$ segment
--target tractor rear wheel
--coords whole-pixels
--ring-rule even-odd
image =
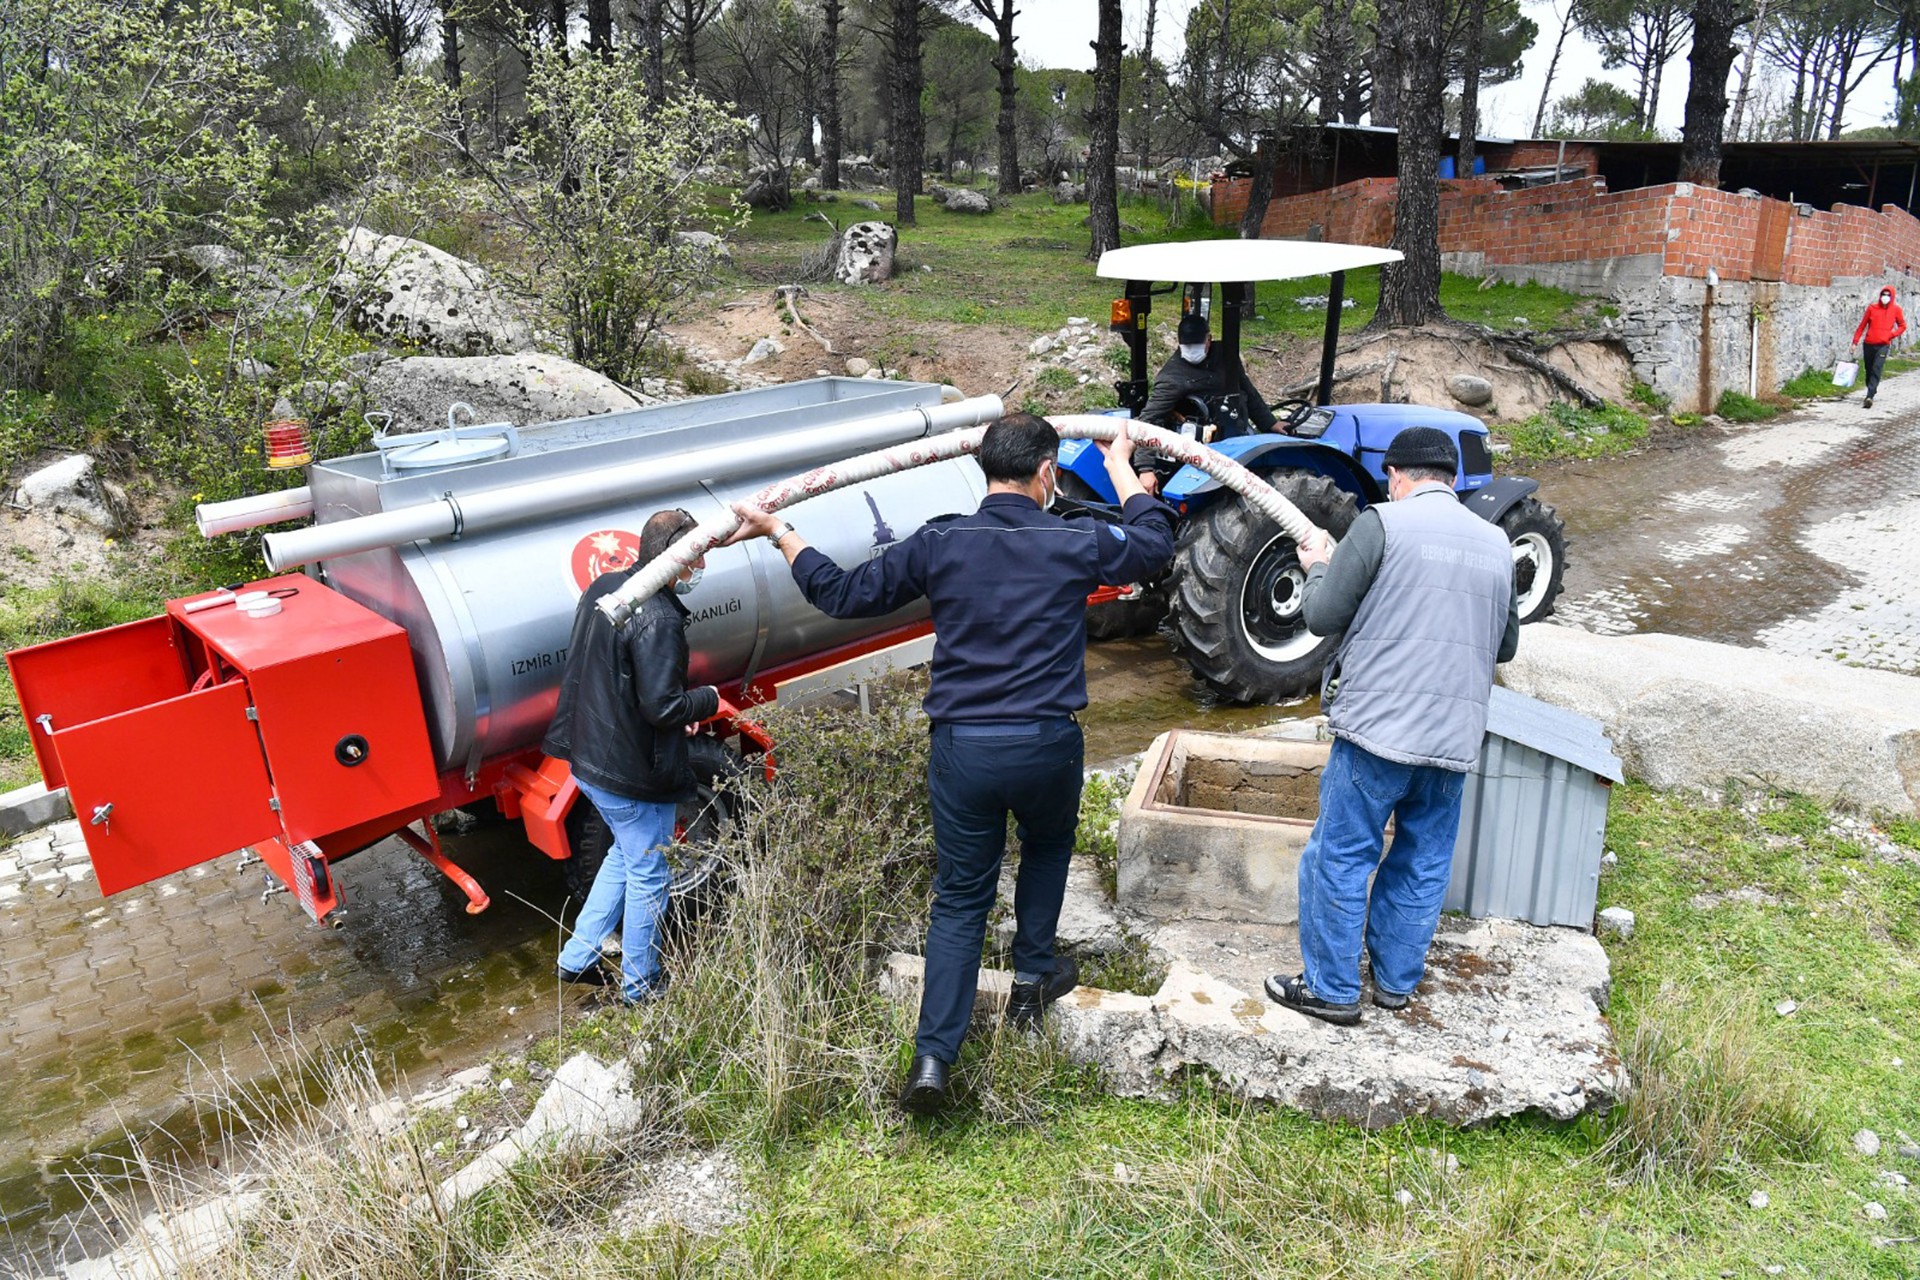
[[[724,860],[717,843],[742,813],[739,786],[746,769],[739,756],[713,737],[701,735],[689,741],[690,762],[698,785],[695,799],[678,806],[675,827],[676,839],[668,854],[671,870],[669,893],[671,909],[684,910],[704,905],[719,887]],[[582,795],[570,810],[566,824],[571,856],[561,864],[567,889],[574,898],[583,902],[612,844],[612,830],[590,802]]]
[[[1498,524],[1509,539],[1512,552],[1515,590],[1518,602],[1519,621],[1524,625],[1551,615],[1557,596],[1562,592],[1566,555],[1565,528],[1554,509],[1529,496],[1517,503],[1502,516]]]
[[[1223,698],[1242,703],[1268,703],[1312,694],[1340,638],[1315,636],[1306,628],[1302,613],[1303,573],[1296,558],[1296,541],[1248,504],[1236,497],[1219,501],[1188,523],[1179,536],[1171,578],[1172,605],[1178,645],[1193,672]],[[1345,536],[1358,511],[1356,498],[1325,478],[1305,473],[1284,473],[1266,478],[1310,520],[1337,539]]]

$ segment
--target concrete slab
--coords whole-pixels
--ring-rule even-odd
[[[71,805],[65,787],[50,791],[43,783],[35,783],[0,794],[0,838],[17,836],[72,817]]]
[[[1434,943],[1427,979],[1408,1008],[1393,1014],[1367,1006],[1359,1027],[1335,1028],[1270,1003],[1260,985],[1266,973],[1294,971],[1298,945],[1285,926],[1236,925],[1220,928],[1181,922],[1145,930],[1152,945],[1173,962],[1165,981],[1152,998],[1081,987],[1055,1005],[1048,1016],[1052,1033],[1074,1058],[1099,1067],[1110,1088],[1124,1096],[1163,1097],[1178,1072],[1205,1069],[1235,1094],[1377,1129],[1420,1115],[1466,1126],[1528,1111],[1563,1120],[1614,1104],[1627,1084],[1604,1012],[1611,974],[1604,950],[1592,936],[1577,930],[1448,917]],[[881,972],[882,990],[905,1003],[918,1002],[921,958],[895,953]],[[982,1006],[991,1012],[1002,1005],[1011,976],[987,969],[981,973]]]

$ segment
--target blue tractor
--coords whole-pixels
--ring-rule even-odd
[[[1129,247],[1104,253],[1098,274],[1126,281],[1124,296],[1113,305],[1112,327],[1129,344],[1130,378],[1116,384],[1124,413],[1138,414],[1148,399],[1148,318],[1154,297],[1178,293],[1182,314],[1205,313],[1213,323],[1218,392],[1193,397],[1176,412],[1180,427],[1262,476],[1318,525],[1339,539],[1366,505],[1387,499],[1383,455],[1396,433],[1411,425],[1439,427],[1455,439],[1462,464],[1455,489],[1471,511],[1504,529],[1512,546],[1522,622],[1547,617],[1562,586],[1566,542],[1562,521],[1536,495],[1536,480],[1493,474],[1487,427],[1470,414],[1416,405],[1330,403],[1345,271],[1399,259],[1398,251],[1365,246],[1283,241],[1212,241]],[[1137,584],[1130,598],[1090,607],[1089,634],[1095,639],[1153,629],[1169,611],[1175,641],[1196,675],[1225,699],[1256,704],[1312,694],[1339,638],[1310,634],[1301,618],[1302,575],[1292,539],[1209,476],[1187,466],[1162,477],[1161,492],[1183,515],[1173,568],[1163,583]],[[1252,312],[1255,281],[1330,276],[1325,340],[1315,403],[1288,401],[1272,406],[1278,423],[1271,433],[1249,429],[1239,348],[1241,320]],[[1115,495],[1093,444],[1066,440],[1060,450],[1064,496],[1096,514],[1111,512]]]

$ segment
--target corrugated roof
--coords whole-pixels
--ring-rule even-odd
[[[1489,703],[1488,732],[1546,753],[1616,782],[1624,780],[1621,764],[1598,721],[1496,685]]]

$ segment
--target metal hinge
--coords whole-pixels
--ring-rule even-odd
[[[36,722],[47,735],[51,736],[53,729],[52,718],[50,713],[41,713],[34,718]]]
[[[269,806],[272,812],[278,813],[281,812],[281,802],[276,798],[269,798]]]
[[[245,710],[246,718],[250,721],[258,723],[259,718],[258,711],[256,706],[250,705]]]

